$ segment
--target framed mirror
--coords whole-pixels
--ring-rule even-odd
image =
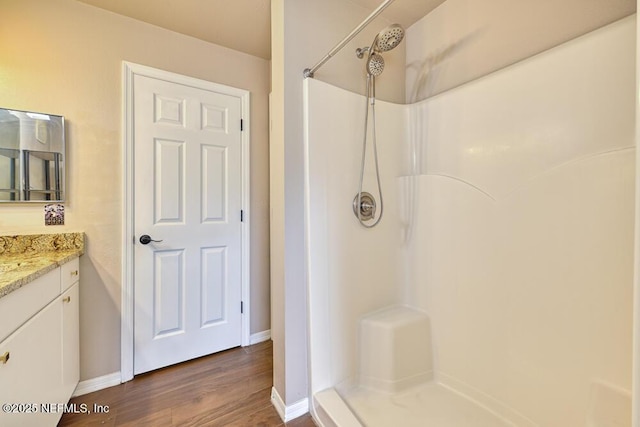
[[[65,140],[64,117],[55,115],[7,109],[0,109],[0,202],[62,202],[65,198]]]

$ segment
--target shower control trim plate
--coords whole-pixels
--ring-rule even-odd
[[[376,202],[374,197],[370,193],[366,192],[362,192],[360,198],[360,204],[358,207],[358,194],[354,197],[353,204],[353,210],[356,218],[360,219],[364,221],[372,220],[375,216],[376,208]]]

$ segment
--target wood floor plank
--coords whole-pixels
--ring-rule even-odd
[[[161,427],[168,426],[236,426],[241,427],[262,426],[273,427],[284,426],[270,400],[273,371],[272,342],[268,341],[251,346],[232,349],[137,376],[130,382],[72,399],[70,403],[85,404],[92,408],[96,404],[110,407],[108,413],[75,414],[64,414],[58,427],[77,426],[83,427],[96,426],[114,427],[145,426]],[[311,427],[316,426],[308,414],[285,424],[296,427]]]
[[[241,382],[229,384],[221,387],[212,392],[201,395],[190,401],[179,405],[174,406],[173,418],[175,423],[179,423],[204,413],[215,414],[221,415],[231,410],[230,408],[246,396],[251,395],[257,391],[264,393],[269,394],[271,389],[272,377],[271,373],[264,373],[257,377],[246,383]],[[265,401],[265,397],[260,394],[259,399],[263,404]]]
[[[188,426],[225,426],[230,425],[247,415],[251,415],[259,411],[265,407],[265,397],[269,395],[269,390],[263,390],[243,397],[233,402],[230,402],[215,410],[203,412],[187,420],[176,420],[175,425]]]
[[[227,426],[232,427],[239,427],[252,426],[261,427],[282,426],[284,425],[272,405],[268,405],[257,411],[251,414],[245,415],[233,421],[228,422]]]
[[[172,411],[170,407],[169,408],[155,412],[150,412],[145,416],[126,421],[120,421],[120,413],[116,418],[116,425],[123,427],[172,427]]]

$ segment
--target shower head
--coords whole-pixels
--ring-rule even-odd
[[[368,58],[367,63],[367,71],[369,75],[376,77],[381,75],[384,69],[385,62],[383,58],[380,54],[376,53],[371,53]]]
[[[404,39],[404,30],[400,24],[392,24],[377,34],[371,46],[371,47],[356,48],[356,56],[361,59],[363,58],[365,54],[373,52],[385,52],[393,49]]]
[[[394,24],[389,26],[376,35],[371,46],[356,49],[356,54],[358,58],[362,58],[367,54],[367,61],[366,68],[368,75],[375,77],[380,76],[384,69],[385,62],[379,52],[385,52],[393,49],[404,39],[404,29],[398,24]]]
[[[400,44],[404,37],[404,30],[401,25],[397,24],[392,24],[380,32],[376,37],[372,46],[375,51],[381,52],[385,52],[391,50]]]

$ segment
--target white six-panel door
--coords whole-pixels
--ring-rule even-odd
[[[241,321],[241,242],[242,175],[241,99],[235,96],[136,74],[133,81],[134,199],[134,374],[140,373],[240,345],[242,340]],[[158,242],[142,244],[139,238],[146,234]]]

